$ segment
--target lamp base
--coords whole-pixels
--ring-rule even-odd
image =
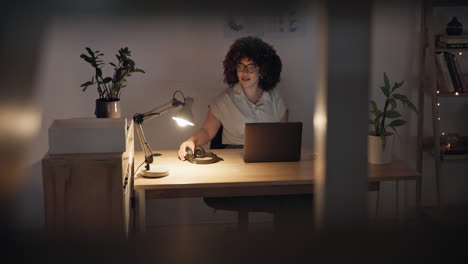
[[[169,169],[165,167],[158,166],[154,166],[150,165],[150,170],[146,170],[146,169],[141,170],[140,175],[144,177],[156,178],[163,177],[169,175]]]

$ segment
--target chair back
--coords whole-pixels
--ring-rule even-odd
[[[225,144],[222,144],[222,138],[223,126],[220,126],[220,127],[217,133],[213,139],[211,140],[210,145],[210,149],[223,149],[225,148]]]

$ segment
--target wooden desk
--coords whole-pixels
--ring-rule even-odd
[[[314,156],[311,150],[304,150],[301,155],[301,161],[295,162],[249,163],[244,163],[241,149],[214,150],[216,154],[225,160],[214,164],[200,165],[178,160],[177,150],[158,151],[162,156],[155,158],[155,164],[168,167],[170,171],[168,176],[161,178],[142,178],[139,173],[135,171],[134,187],[138,196],[137,214],[140,231],[145,231],[145,200],[163,198],[203,197],[242,196],[265,195],[296,194],[313,193],[313,186]],[[417,202],[419,203],[421,179],[421,174],[401,160],[396,160],[392,163],[385,165],[369,165],[368,175],[370,191],[378,187],[380,182],[385,181],[416,180],[417,189]],[[142,151],[135,154],[135,164],[140,165],[144,159]]]

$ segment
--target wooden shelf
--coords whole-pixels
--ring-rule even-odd
[[[443,155],[445,156],[441,156],[441,162],[446,163],[468,163],[468,158],[464,159],[447,159],[443,157],[445,157],[448,155]]]
[[[440,161],[443,163],[468,163],[468,157],[465,159],[455,159],[447,158],[445,157],[450,156],[452,155],[447,155],[441,154],[441,156]],[[424,152],[429,154],[433,159],[435,159],[435,155],[433,154],[432,147],[430,146],[426,148],[425,147]]]
[[[464,51],[468,52],[468,48],[436,48],[435,47],[434,52],[464,52]]]
[[[461,97],[464,98],[468,97],[468,92],[459,93],[458,95],[454,95],[456,94],[452,92],[440,92],[440,93],[436,95],[439,97],[448,97],[457,98]]]
[[[432,137],[425,137],[423,140],[423,144],[422,148],[423,152],[427,153],[433,158],[435,158],[435,156],[433,152],[433,141]],[[445,157],[452,156],[454,155],[445,155],[441,153],[441,162],[448,163],[468,163],[468,157],[465,159],[452,159],[448,158],[448,159]]]

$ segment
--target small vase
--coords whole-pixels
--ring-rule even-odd
[[[370,134],[368,136],[368,162],[372,164],[388,164],[392,162],[392,158],[394,138],[393,134],[386,136],[386,145],[383,150],[382,144],[382,140],[380,136],[377,136]]]
[[[446,31],[448,35],[461,35],[463,30],[462,25],[458,20],[456,17],[453,17],[451,21],[446,25]]]
[[[97,99],[96,102],[95,114],[97,118],[121,118],[121,115],[120,100],[118,99],[112,101],[108,101],[104,99]]]

